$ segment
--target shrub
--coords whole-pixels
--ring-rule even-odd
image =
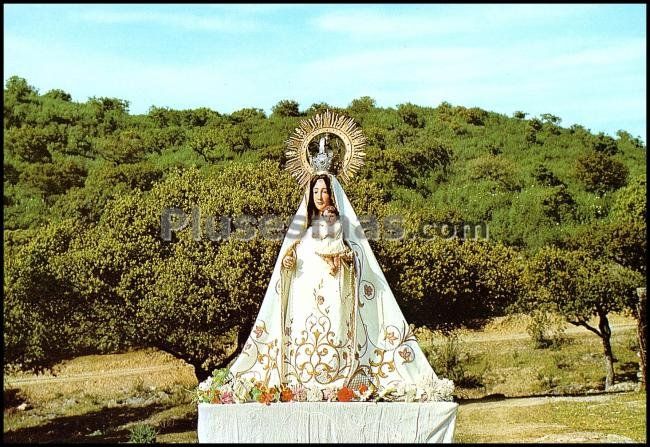
[[[280,100],[276,105],[272,107],[272,114],[282,117],[295,117],[300,116],[299,108],[299,104],[294,100]]]
[[[495,182],[501,188],[507,191],[519,191],[522,187],[522,183],[517,172],[515,164],[508,159],[500,156],[486,155],[473,160],[469,164],[470,180],[477,180],[488,179]]]
[[[158,432],[154,427],[148,424],[137,424],[129,429],[130,433],[129,439],[129,443],[155,443]]]
[[[618,148],[616,140],[612,137],[608,136],[601,132],[593,139],[592,144],[592,149],[597,152],[607,155],[614,155],[618,152]]]
[[[552,348],[557,349],[566,342],[565,332],[566,330],[566,324],[562,317],[552,313],[538,310],[532,312],[532,316],[526,329],[532,340],[534,348],[539,349]]]
[[[473,125],[480,126],[484,125],[485,121],[489,114],[484,110],[477,107],[468,108],[462,107],[458,107],[458,115],[468,123]]]
[[[579,157],[576,162],[575,172],[578,179],[582,181],[587,191],[593,192],[602,195],[608,191],[618,189],[626,184],[629,171],[627,167],[622,163],[601,152],[592,151]]]
[[[441,377],[450,379],[457,385],[469,388],[478,387],[482,386],[482,377],[485,371],[478,375],[471,374],[467,369],[468,364],[473,360],[472,356],[465,350],[459,335],[458,331],[453,331],[445,335],[445,342],[439,345],[431,345],[425,348],[424,352],[436,373]]]

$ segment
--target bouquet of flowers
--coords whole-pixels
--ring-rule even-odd
[[[295,385],[275,387],[269,387],[263,383],[254,379],[247,380],[239,379],[234,379],[227,368],[222,368],[214,371],[210,377],[198,385],[195,392],[195,401],[199,403],[224,404],[259,402],[267,405],[277,402],[310,402],[399,401],[409,402],[440,401],[451,401],[453,397],[454,385],[450,379],[439,379],[433,376],[416,384],[408,385],[403,384],[378,390],[374,386],[362,384],[356,387],[348,387],[308,388],[301,384]]]

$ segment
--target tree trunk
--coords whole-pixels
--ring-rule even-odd
[[[243,349],[244,345],[248,339],[249,335],[249,331],[238,328],[237,337],[237,345],[236,349],[221,362],[216,368],[224,368],[230,364],[241,352]]]
[[[200,363],[199,362],[191,364],[194,368],[195,374],[199,383],[204,381],[205,380],[211,375],[211,371],[205,369],[201,367]]]
[[[640,371],[640,381],[641,389],[645,389],[646,385],[646,287],[641,288],[637,288],[637,293],[639,297],[639,301],[636,306],[637,326],[637,331],[639,343]]]
[[[611,346],[611,329],[607,318],[607,314],[603,312],[599,312],[599,328],[603,345],[605,358],[606,379],[605,384],[605,390],[607,390],[614,384],[614,359]]]
[[[249,331],[245,329],[238,328],[237,337],[237,346],[235,350],[222,361],[217,365],[215,369],[219,369],[227,367],[230,363],[233,360],[240,354],[243,349],[244,345],[248,339],[249,335]],[[198,381],[201,382],[207,379],[212,373],[212,371],[206,370],[200,366],[200,362],[192,363],[194,367],[196,376]]]
[[[201,365],[202,361],[196,359],[190,355],[185,355],[181,352],[171,346],[166,342],[155,343],[154,346],[158,349],[186,362],[194,367],[194,371],[196,376],[199,383],[205,380],[211,375],[211,371],[204,369]]]

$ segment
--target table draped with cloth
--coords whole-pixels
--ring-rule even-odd
[[[453,402],[291,402],[266,405],[258,403],[224,405],[199,403],[198,428],[199,443],[239,443],[243,442],[262,443],[329,443],[333,442],[356,443],[452,443],[458,404]]]

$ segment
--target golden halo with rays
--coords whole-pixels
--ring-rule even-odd
[[[310,162],[309,145],[313,138],[320,134],[327,132],[338,136],[343,142],[345,147],[339,172],[334,172],[345,184],[361,168],[364,162],[365,152],[364,150],[366,139],[361,130],[352,118],[326,110],[324,113],[320,113],[309,119],[303,119],[287,141],[287,149],[286,153],[287,161],[285,168],[297,179],[300,185],[304,187],[316,173]]]

